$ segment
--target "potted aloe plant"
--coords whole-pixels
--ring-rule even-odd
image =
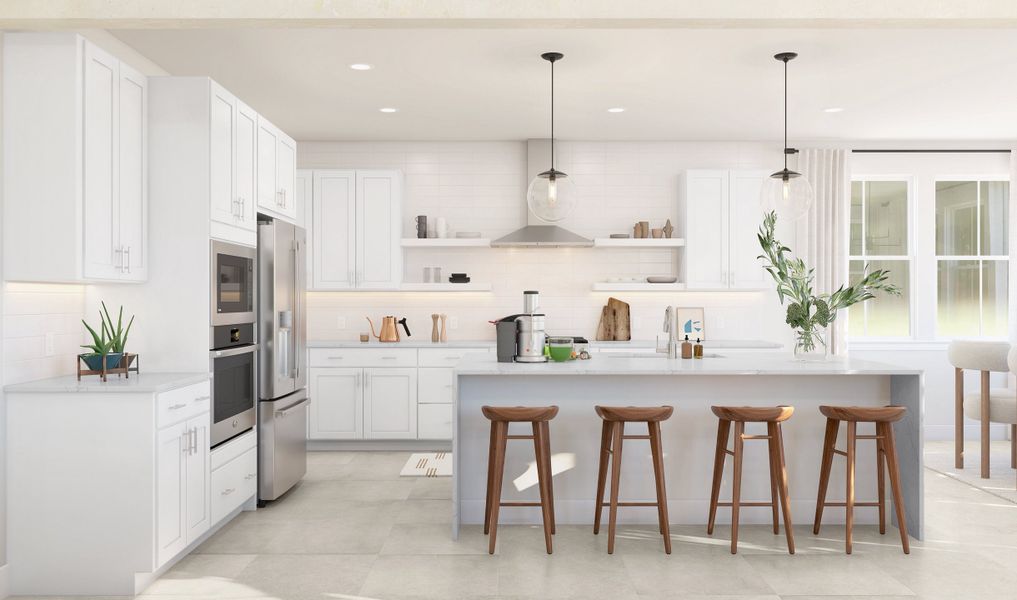
[[[129,332],[134,320],[134,316],[131,317],[125,329],[123,325],[123,306],[120,307],[117,321],[115,326],[104,301],[100,313],[100,327],[98,332],[85,321],[81,320],[86,329],[92,337],[92,344],[85,344],[81,347],[90,349],[91,353],[81,354],[81,358],[91,370],[99,371],[103,370],[103,356],[106,360],[105,366],[107,370],[119,367],[123,356]]]
[[[763,267],[777,283],[777,293],[782,306],[787,300],[786,323],[792,327],[795,337],[794,356],[801,360],[823,360],[828,355],[827,340],[827,330],[841,309],[875,298],[875,291],[897,296],[901,293],[897,286],[887,283],[890,271],[879,269],[864,273],[862,277],[855,285],[841,286],[831,294],[813,294],[814,268],[809,268],[802,259],[789,257],[791,250],[774,237],[777,213],[771,212],[765,216],[757,237],[764,254],[757,257],[765,261]]]

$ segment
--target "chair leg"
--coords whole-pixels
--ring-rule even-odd
[[[539,422],[532,422],[532,427],[536,467],[538,475],[538,484],[543,527],[546,550],[548,554],[552,554],[551,526],[550,521],[548,498],[548,487],[547,482],[548,474],[545,467],[544,454],[543,430]]]
[[[957,367],[955,370],[955,468],[960,469],[964,469],[964,416],[963,399],[964,393],[963,370]]]
[[[981,427],[980,435],[981,439],[981,478],[986,479],[990,478],[990,438],[989,434],[990,416],[990,401],[989,403],[990,392],[989,371],[981,371],[980,415]]]
[[[779,534],[779,507],[780,507],[777,482],[776,437],[769,422],[767,426],[769,440],[767,440],[771,498],[772,518],[772,526],[774,535]]]
[[[823,445],[823,452],[821,462],[821,468],[817,498],[816,511],[814,523],[813,533],[818,535],[820,530],[822,517],[824,511],[830,476],[832,468],[832,464],[840,422],[839,420],[827,418],[826,428]]]
[[[547,486],[551,534],[556,534],[556,523],[554,502],[553,481],[553,475],[551,461],[549,426],[548,422],[545,421],[540,423],[541,429],[541,434],[543,445],[543,451]]]
[[[732,502],[731,511],[731,554],[737,554],[737,540],[739,521],[741,478],[742,472],[744,436],[744,422],[738,421],[735,425],[734,433],[733,466]]]
[[[777,423],[775,426],[777,445],[777,449],[779,457],[778,468],[778,480],[779,493],[783,514],[785,533],[788,546],[789,554],[795,554],[795,547],[788,488],[788,481],[781,423]]]
[[[624,422],[613,422],[613,438],[611,468],[612,475],[610,504],[609,511],[608,544],[608,553],[613,555],[616,529],[619,490],[622,458],[622,450],[624,430]]]
[[[489,522],[488,524],[490,533],[489,546],[489,554],[494,554],[496,543],[497,530],[504,470],[508,423],[501,421],[496,423],[496,442],[494,468],[494,474],[492,482],[492,493]]]
[[[854,517],[853,513],[855,498],[855,472],[856,450],[856,437],[857,423],[853,421],[848,421],[847,426],[847,445],[846,452],[847,466],[846,470],[845,529],[845,546],[847,555],[852,553],[852,541],[853,523]]]
[[[657,504],[661,533],[663,537],[666,554],[671,554],[671,543],[664,469],[660,427],[658,421],[648,424],[657,492]]]
[[[882,426],[889,474],[893,497],[893,501],[902,543],[902,547],[905,554],[910,554],[909,540],[906,517],[901,488],[899,464],[895,441],[895,437],[892,424],[883,422]]]
[[[608,465],[609,465],[612,431],[611,423],[607,421],[602,421],[602,435],[597,485],[596,504],[593,532],[596,536],[599,532],[601,521],[606,483]]]
[[[877,482],[879,531],[882,536],[886,531],[885,508],[885,469],[886,459],[884,442],[882,436],[881,428],[876,423],[876,454]]]
[[[727,442],[730,428],[730,422],[721,418],[718,422],[718,432],[715,453],[715,458],[712,487],[707,530],[708,535],[712,535],[714,528],[720,489],[726,457]]]
[[[1011,469],[1017,469],[1017,424],[1011,424]]]
[[[494,476],[494,469],[496,446],[496,430],[497,426],[496,422],[492,421],[489,444],[489,452],[485,507],[484,530],[485,535],[489,533],[489,522],[491,509],[492,493],[492,487]]]

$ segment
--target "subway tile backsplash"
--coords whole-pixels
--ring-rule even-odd
[[[84,342],[82,320],[85,304],[85,287],[80,285],[5,283],[3,308],[4,384],[10,384],[75,373],[75,356],[81,351],[79,346]]]

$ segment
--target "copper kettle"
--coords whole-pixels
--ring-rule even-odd
[[[400,336],[397,328],[397,324],[401,325],[406,332],[407,338],[411,336],[407,323],[407,319],[405,317],[397,320],[395,316],[384,316],[380,328],[380,333],[376,333],[373,322],[370,317],[366,317],[370,325],[372,335],[381,342],[400,342]]]

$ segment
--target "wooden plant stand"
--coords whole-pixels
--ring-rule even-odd
[[[80,381],[83,375],[99,375],[102,382],[106,382],[108,375],[112,374],[121,375],[128,379],[130,372],[139,373],[140,362],[139,355],[135,354],[125,353],[121,356],[120,366],[113,368],[107,368],[106,363],[107,355],[102,357],[102,368],[98,370],[90,369],[84,361],[84,355],[78,355],[76,363],[77,371],[77,379]]]

